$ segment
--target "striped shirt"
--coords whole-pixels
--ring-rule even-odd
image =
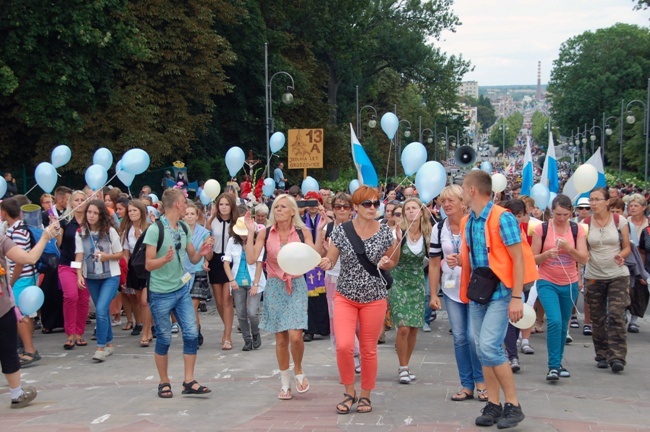
[[[15,244],[27,252],[31,251],[30,238],[31,234],[28,229],[24,226],[24,222],[21,220],[17,220],[12,226],[7,229],[6,236],[10,238]],[[24,264],[19,278],[36,276],[36,268],[32,265]],[[13,274],[16,263],[8,258],[7,259],[10,271]],[[23,226],[19,228],[22,224]]]

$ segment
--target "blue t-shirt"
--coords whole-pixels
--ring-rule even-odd
[[[246,256],[245,252],[242,247],[242,252],[240,260],[240,265],[239,265],[237,274],[234,278],[239,286],[251,286],[251,279],[246,260]]]

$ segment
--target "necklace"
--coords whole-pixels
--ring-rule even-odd
[[[416,235],[414,236],[410,230],[406,232],[408,233],[407,234],[408,240],[412,243],[414,243],[418,241],[422,236],[418,229],[418,231]]]
[[[597,223],[600,228],[604,228],[608,225],[609,225],[611,218],[611,213],[610,215],[608,212],[606,221],[603,223],[600,221],[598,219],[595,215],[593,219]]]

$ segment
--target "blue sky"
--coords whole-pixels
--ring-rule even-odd
[[[461,54],[475,66],[474,71],[465,75],[464,80],[476,80],[481,85],[537,84],[537,62],[542,61],[541,80],[543,84],[548,83],[553,62],[558,56],[560,46],[564,41],[585,31],[609,27],[619,22],[646,26],[650,25],[650,11],[635,11],[633,0],[455,0],[453,9],[463,24],[454,32],[444,32],[436,45],[449,54]]]

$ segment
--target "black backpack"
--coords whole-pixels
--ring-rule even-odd
[[[149,228],[147,230],[143,231],[137,240],[129,260],[129,264],[135,272],[138,279],[149,280],[150,272],[146,270],[146,244],[143,243],[146,233]],[[156,223],[159,233],[156,250],[157,254],[161,249],[164,238],[164,227],[161,221],[157,219]],[[189,236],[189,229],[183,221],[179,221],[179,224],[187,236]]]
[[[571,231],[574,241],[574,247],[578,247],[577,246],[578,226],[576,222],[572,221],[570,221],[570,227]],[[544,245],[548,232],[548,225],[549,225],[548,221],[546,221],[542,223],[542,235],[541,239],[542,241],[541,246],[543,250]]]

